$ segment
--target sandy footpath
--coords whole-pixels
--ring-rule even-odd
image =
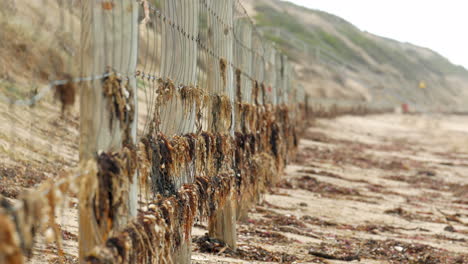
[[[418,116],[381,115],[364,117],[344,117],[333,120],[318,120],[301,141],[297,159],[287,169],[282,181],[265,196],[262,204],[251,210],[249,218],[238,226],[239,240],[239,250],[233,251],[218,242],[202,236],[206,231],[203,225],[198,225],[194,233],[194,253],[192,257],[193,263],[417,263],[468,263],[468,117],[448,116]]]

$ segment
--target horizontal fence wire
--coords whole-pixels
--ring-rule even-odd
[[[308,115],[324,116],[341,113],[334,103],[310,100],[297,81],[293,65],[272,43],[265,41],[239,0],[148,0],[84,1],[40,0],[36,2],[6,0],[1,3],[0,38],[7,37],[12,41],[0,44],[0,64],[12,63],[10,69],[0,71],[0,107],[9,135],[1,134],[0,147],[9,149],[3,156],[9,167],[1,168],[10,183],[17,181],[18,192],[3,187],[0,211],[0,220],[7,223],[0,230],[11,233],[18,241],[8,241],[15,250],[10,252],[0,252],[0,259],[26,256],[34,261],[73,261],[69,249],[79,245],[61,238],[70,224],[66,218],[80,218],[80,230],[74,234],[90,244],[80,246],[80,258],[99,263],[144,263],[151,262],[185,263],[180,260],[181,252],[190,250],[191,229],[196,220],[208,222],[211,236],[223,236],[217,229],[221,216],[230,211],[234,216],[233,227],[221,231],[235,238],[235,220],[244,214],[256,202],[267,187],[275,182],[294,155]],[[366,113],[366,107],[351,104],[343,113]],[[40,175],[39,179],[24,185],[21,179],[29,174]],[[47,245],[54,245],[51,256],[42,253]],[[149,241],[165,241],[162,247]],[[7,56],[13,49],[13,58]]]

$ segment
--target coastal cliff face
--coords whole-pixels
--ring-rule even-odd
[[[435,51],[408,43],[403,43],[362,31],[343,19],[331,14],[294,5],[288,2],[276,0],[243,0],[245,7],[266,38],[272,40],[294,63],[301,82],[308,93],[317,98],[349,99],[376,102],[388,106],[406,103],[421,110],[432,110],[461,111],[467,107],[464,103],[468,95],[468,72],[465,68],[455,65]]]

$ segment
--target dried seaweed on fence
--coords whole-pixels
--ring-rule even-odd
[[[256,126],[255,124],[256,130],[256,135],[258,143],[257,144],[257,148],[262,151],[263,151],[265,146],[264,144],[267,133],[267,128],[268,130],[267,123],[265,117],[266,117],[265,108],[263,105],[260,105],[256,107]]]
[[[140,216],[122,232],[107,240],[106,245],[95,249],[88,259],[98,263],[105,261],[112,263],[131,263],[151,260],[171,262],[172,250],[180,245],[183,238],[187,239],[190,235],[193,222],[196,214],[212,223],[216,220],[216,213],[230,197],[240,195],[244,207],[258,200],[268,183],[272,181],[284,162],[284,157],[287,153],[290,139],[284,135],[291,135],[288,111],[285,106],[275,109],[267,107],[242,104],[243,113],[251,128],[260,128],[249,133],[236,132],[234,140],[228,134],[203,132],[198,135],[188,134],[167,138],[162,134],[151,133],[142,139],[138,146],[138,157],[143,185],[146,186],[148,179],[152,178],[152,189],[156,198]],[[182,169],[190,164],[194,164],[197,175],[193,184],[183,186],[177,191],[175,182]],[[100,169],[114,175],[119,172],[117,169],[124,159],[117,161],[115,155],[107,154],[101,158]],[[229,102],[227,97],[217,96],[218,109]],[[111,212],[110,202],[98,209],[102,212]],[[108,181],[113,177],[104,177],[100,176],[98,181]],[[109,187],[116,183],[106,182]],[[119,197],[123,197],[122,193],[117,192]],[[103,197],[104,192],[96,197]],[[115,207],[123,206],[116,203]],[[126,186],[127,182],[120,185]],[[186,96],[191,96],[184,92]]]
[[[179,93],[183,103],[184,111],[186,114],[190,112],[194,107],[198,113],[201,109],[204,107],[204,103],[205,99],[204,98],[205,94],[202,89],[192,86],[185,86],[180,89]]]
[[[275,164],[275,160],[272,156],[265,152],[262,152],[255,155],[249,159],[250,163],[248,166],[248,171],[241,174],[241,185],[239,186],[241,195],[240,196],[241,202],[239,203],[241,208],[240,210],[246,210],[259,201],[261,196],[265,191],[269,183],[273,182],[273,180],[278,173]]]
[[[260,86],[262,95],[262,101],[264,105],[267,103],[266,96],[266,87],[265,83],[262,82]]]
[[[109,105],[111,112],[121,120],[124,118],[125,105],[121,89],[122,80],[115,75],[113,74],[103,79],[103,92],[106,97],[110,99]],[[111,116],[110,123],[110,127],[112,127],[113,118]]]
[[[213,175],[215,171],[215,153],[217,153],[217,137],[210,133],[204,132],[200,135],[192,134],[188,134],[180,136],[175,136],[168,140],[163,134],[159,134],[156,138],[149,135],[141,140],[140,147],[142,155],[140,159],[144,164],[142,166],[143,170],[142,177],[151,178],[153,193],[158,193],[167,196],[173,195],[176,191],[176,179],[181,173],[183,168],[187,168],[191,162],[194,162],[196,171],[202,172],[206,175]],[[226,150],[223,149],[230,145],[226,143],[227,137],[221,139],[223,154]]]
[[[18,235],[16,226],[11,217],[11,206],[7,201],[0,197],[2,204],[0,208],[0,263],[18,264],[22,264],[23,260],[22,251],[20,245],[20,239]]]
[[[236,185],[238,193],[239,195],[241,191],[241,188],[240,188],[243,183],[243,175],[246,171],[246,167],[245,162],[247,161],[246,156],[246,154],[244,150],[245,148],[245,143],[244,136],[241,132],[236,132],[235,135],[235,142],[234,159],[235,167],[234,165],[234,170],[236,174]]]
[[[32,257],[32,251],[35,241],[35,237],[37,232],[39,232],[40,227],[44,225],[45,218],[44,218],[42,210],[45,208],[45,202],[42,197],[40,197],[38,193],[29,192],[25,192],[20,196],[20,200],[22,204],[22,209],[17,212],[15,216],[15,220],[18,231],[19,236],[21,243],[21,248],[23,249],[23,253],[28,257]]]
[[[240,110],[240,114],[242,115],[242,121],[241,119],[242,125],[241,123],[243,133],[252,132],[254,132],[256,128],[255,124],[256,122],[256,113],[255,106],[251,104],[243,103],[242,102],[239,106]]]
[[[227,96],[223,95],[214,95],[212,98],[212,121],[213,131],[219,132],[223,132],[228,130],[232,125],[232,105],[230,100]]]
[[[278,159],[280,156],[280,129],[278,125],[276,123],[271,126],[271,130],[270,141],[271,150],[274,156]]]
[[[163,195],[168,196],[176,192],[176,188],[173,180],[170,173],[174,171],[173,156],[173,148],[168,139],[163,135],[159,134],[157,138],[152,138],[148,141],[151,155],[152,158],[151,163],[151,171],[152,189],[153,193],[158,193]]]
[[[192,188],[197,191],[198,203],[198,215],[202,218],[209,218],[213,217],[215,213],[218,209],[223,207],[226,201],[232,194],[233,189],[234,185],[234,175],[226,173],[221,173],[217,175],[212,177],[201,176],[197,177],[196,176],[194,185],[197,188]]]
[[[182,136],[185,137],[187,144],[188,150],[187,148],[188,154],[188,161],[190,162],[195,161],[196,157],[197,145],[197,135],[193,133],[190,133]]]
[[[62,249],[61,232],[59,226],[55,223],[56,215],[56,209],[64,205],[64,193],[69,192],[74,192],[76,187],[74,183],[75,178],[71,178],[71,174],[62,179],[62,184],[56,186],[52,180],[43,184],[35,191],[25,191],[20,195],[17,207],[13,207],[7,200],[0,198],[0,221],[4,220],[2,215],[7,215],[15,227],[14,231],[18,246],[26,257],[32,257],[32,252],[37,234],[43,233],[47,243],[51,243],[55,241],[59,255],[62,259],[64,256]],[[8,230],[0,228],[0,232],[6,232],[4,237],[0,240],[3,243],[8,236]],[[10,229],[6,222],[0,226]],[[3,253],[0,245],[0,256]],[[5,246],[9,247],[7,243]]]
[[[227,87],[227,63],[226,59],[222,58],[219,61],[221,77],[223,81],[223,88],[226,89]]]
[[[57,195],[55,191],[59,192],[59,190],[55,190],[55,188],[51,188],[51,190],[47,195],[48,211],[49,225],[49,229],[44,234],[50,234],[50,237],[45,238],[50,241],[47,242],[51,242],[55,241],[56,246],[59,257],[63,262],[65,259],[65,255],[64,255],[62,238],[61,234],[61,230],[55,219],[56,206],[61,202],[57,196],[61,196],[62,194]]]
[[[170,233],[173,228],[170,223],[163,218],[173,211],[166,208],[164,211],[167,215],[163,215],[163,211],[152,206],[147,213],[140,213],[138,218],[132,222],[122,231],[107,240],[104,246],[95,247],[88,255],[85,260],[91,263],[113,263],[117,264],[122,263],[173,263],[172,256],[173,238]]]
[[[242,101],[242,83],[241,74],[242,74],[241,70],[237,68],[235,71],[236,89],[236,99],[238,103],[241,103]]]
[[[256,105],[248,104],[248,106],[246,106],[247,115],[248,119],[247,120],[249,124],[250,132],[255,133],[257,133],[258,127],[258,108]]]
[[[175,136],[171,139],[170,143],[172,147],[173,166],[171,166],[171,172],[170,172],[173,176],[180,175],[180,173],[181,169],[187,166],[187,165],[190,161],[190,149],[189,143],[186,137],[182,136]]]
[[[207,179],[209,184],[206,192],[209,199],[202,201],[199,205],[200,211],[200,218],[208,217],[210,222],[214,222],[212,218],[216,216],[215,213],[218,209],[218,208],[222,208],[229,197],[234,194],[232,193],[234,189],[234,175],[227,173],[221,173],[217,175]],[[205,212],[205,214],[202,213]]]
[[[233,152],[232,151],[232,144],[230,140],[230,136],[226,134],[217,133],[215,136],[216,143],[215,144],[216,149],[214,154],[214,158],[216,162],[216,167],[215,165],[216,172],[229,170],[232,166],[232,161],[231,157]]]
[[[280,105],[276,110],[276,116],[277,124],[280,126],[281,136],[283,139],[283,141],[279,148],[278,147],[279,152],[279,156],[285,157],[289,150],[292,150],[294,138],[293,133],[294,128],[291,124],[291,122],[289,116],[289,109],[287,105]],[[280,162],[280,160],[277,161]]]
[[[268,142],[268,128],[263,135],[255,134],[245,134],[238,132],[235,133],[235,141],[234,150],[235,166],[237,190],[240,195],[242,201],[240,203],[242,206],[241,211],[250,206],[253,202],[257,201],[261,194],[264,190],[267,182],[271,181],[278,172],[277,167],[275,163],[275,159],[272,155],[271,148],[262,149],[261,151],[257,153],[258,149],[262,141]]]
[[[165,80],[160,77],[157,81],[157,87],[155,90],[156,100],[155,104],[155,108],[152,119],[149,126],[149,134],[153,133],[154,131],[159,132],[161,123],[161,112],[163,107],[167,106],[170,101],[177,95],[176,87],[173,82],[173,81],[169,79]]]
[[[172,263],[173,250],[181,245],[183,239],[189,238],[194,219],[197,215],[202,219],[207,218],[210,223],[214,223],[217,216],[216,212],[223,207],[227,199],[240,198],[244,209],[258,199],[269,183],[272,182],[284,163],[285,157],[292,146],[287,142],[291,140],[291,127],[287,106],[276,108],[241,104],[241,109],[249,128],[255,128],[253,132],[236,132],[233,140],[228,134],[204,132],[197,134],[188,134],[167,138],[162,134],[151,133],[142,139],[138,147],[141,174],[145,182],[151,177],[155,200],[149,204],[147,210],[141,211],[137,219],[127,226],[123,231],[108,239],[105,245],[96,248],[87,259],[95,263],[134,263],[151,262]],[[175,179],[180,173],[182,168],[186,167],[192,162],[197,175],[192,184],[183,185],[180,189],[176,189]],[[223,96],[217,96],[218,109],[223,105]],[[111,173],[113,166],[108,166]],[[102,207],[101,211],[110,210]]]
[[[128,191],[133,179],[137,164],[136,150],[129,147],[124,147],[122,151],[118,153],[101,153],[98,158],[97,162],[98,170],[97,174],[97,182],[89,184],[90,189],[86,190],[91,198],[90,205],[93,210],[93,219],[98,225],[104,240],[106,239],[110,231],[122,224],[120,221],[124,221],[128,215]],[[88,177],[94,177],[92,174]]]
[[[139,179],[139,185],[141,190],[143,194],[145,194],[146,199],[148,199],[148,195],[150,191],[150,185],[149,185],[152,166],[151,167],[152,157],[153,153],[152,153],[149,139],[147,137],[143,137],[140,142],[138,142],[137,148],[138,168],[139,174],[140,172]]]
[[[271,132],[272,125],[274,121],[274,116],[270,106],[267,105],[266,107],[262,106],[263,107],[259,107],[258,116],[259,114],[258,121],[258,125],[260,133],[259,134],[259,148],[263,151],[268,151],[268,153],[271,149],[269,146],[269,139]]]
[[[202,142],[201,149],[202,153],[201,160],[201,166],[205,175],[212,175],[212,174],[215,170],[214,154],[216,149],[215,145],[216,141],[216,140],[215,136],[211,133],[206,132],[202,132],[200,136],[199,137],[199,141]]]
[[[252,82],[254,83],[252,83],[253,89],[252,93],[253,95],[254,103],[255,105],[259,105],[258,97],[259,91],[259,84],[257,80],[253,80]]]
[[[197,213],[211,216],[219,207],[223,206],[231,191],[233,175],[222,175],[209,178],[205,177],[196,177],[195,183],[191,185],[184,185],[176,194],[169,197],[158,196],[147,208],[139,213],[138,218],[131,223],[122,231],[107,240],[105,245],[96,247],[88,256],[86,260],[93,263],[173,263],[172,254],[173,250],[179,247],[183,239],[189,239],[193,222]]]
[[[206,151],[205,142],[205,138],[200,135],[194,135],[195,147],[194,167],[196,172],[201,173],[205,171],[205,153],[206,155],[205,149]]]
[[[123,81],[114,74],[113,74],[103,79],[103,91],[104,95],[109,99],[108,104],[110,111],[113,115],[111,115],[109,126],[111,128],[114,121],[114,115],[120,121],[120,125],[124,132],[123,141],[124,145],[131,144],[131,129],[130,125],[134,118],[135,109],[134,108],[134,96],[128,80],[123,84]]]
[[[235,124],[234,130],[237,131],[243,131],[242,128],[244,123],[241,108],[242,103],[236,103],[232,106],[234,107],[235,115],[234,126]]]
[[[160,78],[156,81],[158,82],[158,86],[156,91],[157,97],[157,106],[161,106],[164,105],[172,99],[176,93],[176,87],[171,79],[164,80]]]
[[[257,176],[257,182],[258,186],[256,189],[257,193],[261,193],[265,191],[268,183],[273,181],[274,177],[278,172],[276,170],[275,161],[272,156],[265,152],[261,152],[253,157],[252,174]]]
[[[72,80],[72,76],[69,74],[63,74],[62,78],[61,79],[68,81],[64,84],[60,84],[55,86],[54,95],[55,99],[60,101],[61,104],[61,108],[62,116],[64,116],[67,109],[68,108],[74,105],[75,101],[76,89],[76,87]]]

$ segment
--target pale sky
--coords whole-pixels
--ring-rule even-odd
[[[358,0],[352,1],[348,0],[287,0],[313,9],[318,9],[341,17],[361,29],[377,35],[429,48],[448,58],[453,63],[463,66],[468,69],[468,1],[464,0]]]

